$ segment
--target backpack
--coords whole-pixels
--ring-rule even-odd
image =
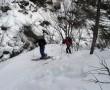
[[[72,38],[68,37],[68,41],[72,46]]]

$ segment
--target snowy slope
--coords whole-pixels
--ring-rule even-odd
[[[46,61],[45,60],[37,61],[32,61],[33,58],[38,58],[40,57],[39,50],[38,48],[30,52],[26,53],[24,53],[7,61],[0,63],[0,81],[1,79],[0,86],[0,90],[100,90],[100,89],[99,85],[89,81],[89,80],[93,78],[91,74],[90,76],[87,72],[92,69],[91,68],[90,66],[100,66],[99,63],[98,57],[96,56],[97,54],[102,56],[105,57],[106,60],[109,60],[110,54],[109,56],[109,51],[101,52],[97,51],[96,50],[95,55],[89,55],[89,50],[84,50],[76,52],[73,49],[73,53],[71,55],[67,55],[65,52],[65,46],[57,45],[53,45],[55,44],[46,46],[46,51],[50,56],[54,56],[54,58]],[[110,85],[108,84],[106,85],[102,85],[103,90],[110,90]]]

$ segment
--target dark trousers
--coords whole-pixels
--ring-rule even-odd
[[[66,51],[66,53],[70,53],[71,55],[71,51],[70,46],[67,46]]]
[[[40,53],[42,58],[44,58],[46,55],[44,51],[45,51],[45,47],[40,47]]]

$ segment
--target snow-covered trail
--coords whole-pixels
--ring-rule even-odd
[[[66,55],[66,53],[64,53],[65,49],[65,47],[64,46],[56,45],[48,45],[46,48],[46,53],[47,51],[48,55],[56,57],[52,60],[52,59],[44,61],[45,60],[36,61],[32,61],[32,58],[36,58],[40,57],[38,48],[37,48],[34,50],[27,53],[24,53],[16,57],[5,62],[0,64],[0,90],[100,90],[100,88],[98,85],[88,81],[88,76],[86,72],[87,72],[89,64],[90,65],[98,65],[98,58],[94,55],[90,56],[89,53],[89,51],[85,50],[84,50],[77,52],[73,52],[73,54],[71,55]],[[110,88],[110,87],[107,89],[105,90],[109,90]]]

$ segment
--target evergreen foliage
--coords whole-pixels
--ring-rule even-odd
[[[29,0],[32,2],[36,4],[40,7],[46,7],[46,0]]]

